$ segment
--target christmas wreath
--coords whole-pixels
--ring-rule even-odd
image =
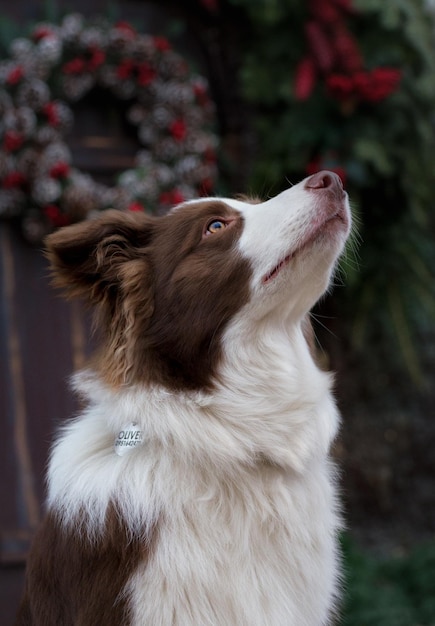
[[[160,211],[177,202],[208,193],[213,186],[216,176],[215,154],[217,139],[210,129],[213,119],[213,108],[204,78],[191,73],[185,60],[173,50],[167,39],[139,33],[127,22],[112,24],[100,19],[87,22],[77,13],[65,17],[60,25],[39,23],[29,37],[16,39],[11,43],[10,57],[0,63],[0,216],[19,219],[25,238],[38,243],[46,233],[59,226],[83,219],[97,211],[112,207],[124,210]],[[64,138],[73,121],[73,105],[95,87],[103,87],[128,104],[127,119],[136,128],[140,148],[135,157],[136,167],[120,174],[117,186],[110,188],[97,182],[73,166],[70,150]]]

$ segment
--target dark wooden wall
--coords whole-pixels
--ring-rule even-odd
[[[78,303],[66,303],[50,287],[47,263],[40,249],[32,248],[6,223],[0,226],[0,287],[1,291],[0,328],[0,404],[2,431],[0,442],[0,525],[2,540],[0,557],[3,562],[20,560],[26,548],[26,533],[31,532],[39,521],[44,493],[44,477],[49,443],[57,426],[74,411],[74,400],[67,388],[69,374],[84,363],[88,348],[89,324]]]
[[[50,443],[56,430],[75,410],[75,401],[68,389],[68,379],[71,372],[83,365],[90,348],[90,323],[87,314],[78,303],[67,303],[50,286],[47,263],[40,249],[31,247],[10,225],[3,223],[0,227],[0,420],[1,428],[0,453],[0,626],[10,625],[21,592],[25,559],[33,532],[41,517],[45,495],[44,480]]]

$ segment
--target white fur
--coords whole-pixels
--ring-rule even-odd
[[[242,211],[247,222],[237,250],[253,262],[252,299],[229,324],[223,339],[223,359],[216,388],[212,393],[171,393],[162,388],[130,387],[115,392],[102,384],[95,372],[85,371],[74,379],[77,390],[89,400],[89,407],[80,417],[65,428],[53,450],[49,473],[49,505],[62,513],[66,524],[81,512],[89,515],[88,531],[93,534],[103,528],[106,507],[111,499],[116,500],[133,534],[145,534],[157,521],[158,535],[150,561],[137,569],[124,590],[130,597],[132,626],[319,626],[327,624],[337,594],[338,568],[335,541],[340,522],[335,499],[333,470],[327,454],[338,427],[338,416],[331,393],[331,377],[315,366],[302,333],[299,301],[312,304],[327,286],[335,260],[345,240],[346,232],[321,250],[314,247],[315,260],[305,253],[290,263],[271,284],[262,284],[262,278],[292,247],[296,249],[313,219],[314,204],[300,185],[266,203],[254,206],[232,201],[232,207]],[[144,431],[144,443],[121,458],[112,451],[117,432],[134,420]],[[285,206],[291,198],[294,208],[286,213]]]

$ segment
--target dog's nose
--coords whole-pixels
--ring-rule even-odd
[[[305,184],[305,188],[314,190],[319,189],[324,189],[328,188],[332,191],[336,193],[341,197],[343,193],[343,185],[340,177],[335,173],[327,170],[323,170],[316,173],[311,176],[306,180]]]

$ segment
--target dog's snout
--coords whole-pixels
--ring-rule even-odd
[[[320,189],[324,189],[328,188],[332,191],[338,192],[341,196],[343,192],[343,185],[340,177],[335,173],[327,170],[323,170],[318,172],[306,179],[305,186],[306,189],[311,189],[315,190]]]

